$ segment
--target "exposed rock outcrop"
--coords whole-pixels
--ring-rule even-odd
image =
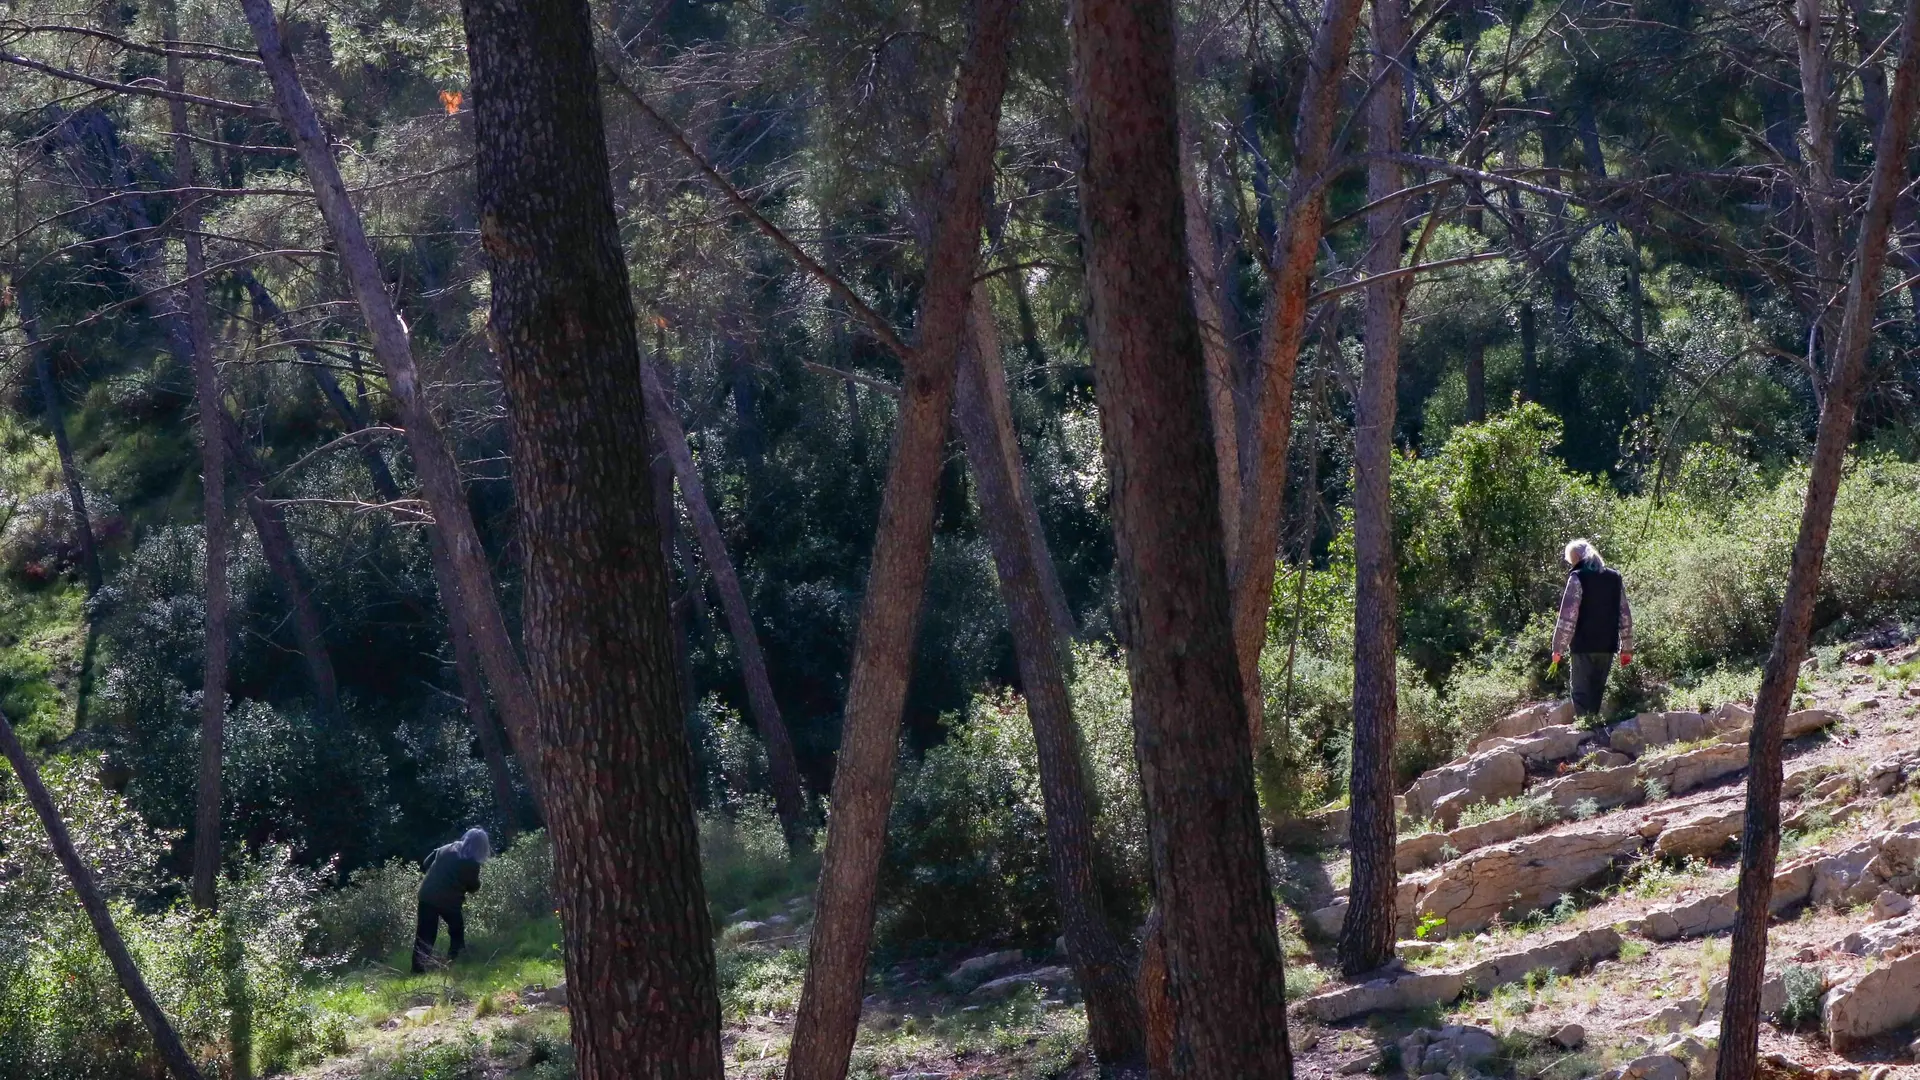
[[[1640,851],[1647,841],[1636,824],[1629,822],[1549,834],[1481,849],[1447,865],[1420,890],[1413,917],[1416,925],[1436,917],[1444,920],[1444,932],[1450,936],[1477,931],[1491,924],[1497,916],[1522,914],[1551,905],[1561,897],[1610,870],[1615,863]]]
[[[1532,947],[1462,967],[1431,972],[1398,972],[1360,985],[1346,986],[1303,1000],[1300,1007],[1309,1015],[1327,1024],[1378,1011],[1394,1011],[1450,1003],[1471,987],[1478,994],[1524,979],[1530,972],[1543,971],[1558,975],[1586,968],[1599,960],[1617,956],[1622,943],[1619,933],[1609,928],[1600,928],[1548,940]]]

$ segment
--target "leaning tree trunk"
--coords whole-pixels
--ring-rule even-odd
[[[1367,286],[1364,331],[1364,370],[1356,410],[1353,522],[1356,566],[1354,646],[1355,674],[1351,792],[1351,899],[1339,942],[1340,967],[1348,976],[1374,970],[1392,958],[1395,938],[1395,825],[1392,762],[1397,716],[1396,658],[1398,609],[1390,497],[1398,363],[1405,292],[1401,278],[1388,276]],[[1403,188],[1402,170],[1384,156],[1400,151],[1404,114],[1402,59],[1407,34],[1405,0],[1372,0],[1374,91],[1368,101],[1368,199],[1377,206],[1368,213],[1369,247],[1365,268],[1369,277],[1390,275],[1401,266],[1405,208],[1390,196]]]
[[[1192,290],[1207,363],[1209,405],[1220,490],[1223,533],[1227,552],[1236,551],[1240,534],[1242,482],[1238,436],[1242,420],[1237,414],[1235,387],[1237,382],[1232,344],[1226,332],[1219,256],[1193,164],[1183,157],[1181,171],[1182,193]],[[1261,715],[1251,715],[1255,743],[1260,740]]]
[[[95,538],[85,500],[84,488],[73,449],[64,420],[64,415],[48,349],[38,337],[36,319],[28,307],[26,295],[22,291],[18,303],[22,326],[31,355],[48,426],[54,439],[74,520],[75,544],[79,551],[89,597],[99,593],[103,580]]]
[[[769,776],[778,812],[790,845],[802,846],[808,832],[807,803],[792,742],[774,695],[765,657],[740,583],[689,448],[685,431],[672,409],[655,367],[643,358],[641,365],[647,418],[673,468],[706,563],[720,597],[721,606],[740,657],[741,670],[754,720],[768,754]]]
[[[510,841],[517,831],[517,804],[500,736],[489,714],[483,668],[468,626],[465,606],[459,599],[458,579],[438,524],[427,527],[430,559],[447,624],[447,633],[454,652],[454,664],[463,702],[481,746],[505,840]],[[332,371],[309,345],[297,345],[296,350],[343,427],[350,433],[368,428],[369,422],[345,393]],[[301,337],[266,288],[247,270],[236,271],[258,312],[289,339]],[[389,503],[397,503],[403,496],[378,448],[368,440],[358,442],[358,452],[378,495]]]
[[[609,171],[586,0],[469,0],[463,5],[474,101],[478,206],[492,282],[490,327],[508,393],[525,574],[525,631],[547,787],[546,816],[554,844],[578,1076],[583,1079],[724,1077],[711,923],[700,871],[691,760],[668,633],[669,577],[654,515],[641,358]]]
[[[324,623],[313,599],[310,579],[303,568],[281,509],[265,499],[266,472],[244,441],[236,421],[223,405],[219,414],[223,437],[242,489],[244,502],[261,544],[263,554],[288,603],[291,627],[318,699],[329,721],[337,721],[340,717],[337,675],[324,639]]]
[[[1247,706],[1236,658],[1208,403],[1205,354],[1187,283],[1173,45],[1175,18],[1172,0],[1078,0],[1071,16],[1083,242],[1088,284],[1088,334],[1109,476],[1137,752],[1146,807],[1156,900],[1163,916],[1168,995],[1176,1018],[1171,1075],[1198,1078],[1278,1078],[1291,1076],[1281,959],[1255,795]]]
[[[334,244],[336,255],[365,321],[412,453],[414,467],[452,569],[443,598],[448,607],[461,606],[496,704],[524,767],[537,804],[545,805],[535,701],[526,671],[514,646],[495,589],[492,570],[474,523],[456,462],[421,387],[407,331],[389,295],[361,219],[348,194],[326,136],[281,35],[270,0],[241,0],[274,95],[277,114],[294,141]]]
[[[1839,338],[1833,350],[1806,494],[1780,618],[1755,705],[1741,861],[1718,1069],[1719,1080],[1751,1080],[1755,1073],[1761,991],[1765,973],[1768,920],[1779,843],[1780,801],[1783,779],[1781,735],[1806,647],[1847,446],[1863,384],[1895,205],[1908,176],[1907,159],[1916,112],[1920,107],[1920,0],[1907,0],[1900,32],[1899,60],[1887,113],[1877,135],[1869,194],[1859,228],[1857,253],[1844,305]]]
[[[0,750],[7,758],[48,834],[50,844],[64,868],[120,984],[152,1038],[163,1062],[177,1080],[201,1080],[201,1074],[187,1053],[175,1030],[153,997],[119,933],[91,871],[81,857],[36,768],[6,717],[0,714]]]
[[[857,1028],[872,933],[876,889],[892,795],[899,731],[930,556],[933,521],[956,369],[978,257],[1017,0],[976,0],[973,25],[956,86],[947,160],[941,176],[927,256],[919,344],[906,362],[896,433],[861,613],[830,803],[832,811],[819,885],[816,922],[810,943],[808,973],[795,1022],[787,1072],[788,1080],[838,1080],[845,1075]]]
[[[981,516],[993,554],[1036,745],[1049,849],[1049,867],[1070,958],[1086,1001],[1090,1045],[1099,1061],[1108,1066],[1138,1062],[1142,1056],[1140,1009],[1120,944],[1113,933],[1100,896],[1096,870],[1093,802],[1085,772],[1083,747],[1069,697],[1056,627],[1040,580],[1039,563],[1049,556],[1026,526],[1001,434],[1010,427],[1010,417],[995,418],[991,385],[1005,379],[984,286],[977,288],[958,375],[955,415],[981,503]]]
[[[205,270],[197,198],[184,196],[177,212],[184,251],[186,314],[199,423],[197,433],[202,471],[205,542],[205,645],[201,707],[202,721],[191,895],[195,907],[211,911],[216,905],[216,884],[221,852],[222,768],[228,649],[227,632],[228,611],[227,556],[230,531],[225,497],[226,441],[219,427],[224,405],[211,349],[211,334],[204,278]],[[176,97],[170,103],[176,183],[186,190],[196,185],[195,170],[185,102]],[[180,60],[168,57],[168,85],[176,93],[183,87]],[[170,25],[174,14],[169,6],[166,16]]]
[[[1241,534],[1228,556],[1234,607],[1234,643],[1249,722],[1256,723],[1263,713],[1258,667],[1263,648],[1281,540],[1296,368],[1307,324],[1307,302],[1322,238],[1325,204],[1324,191],[1341,89],[1362,0],[1329,0],[1322,12],[1302,92],[1294,139],[1296,164],[1293,193],[1277,259],[1255,395],[1240,510]]]

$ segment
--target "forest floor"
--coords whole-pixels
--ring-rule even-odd
[[[1646,1019],[1669,1002],[1701,997],[1726,965],[1727,933],[1663,944],[1628,929],[1645,911],[1731,886],[1736,858],[1731,845],[1710,858],[1635,860],[1620,872],[1529,918],[1441,944],[1409,967],[1416,972],[1451,967],[1585,930],[1620,927],[1624,942],[1617,955],[1572,975],[1533,977],[1440,1007],[1374,1014],[1339,1024],[1314,1023],[1297,1006],[1292,1024],[1298,1076],[1314,1079],[1367,1072],[1396,1076],[1396,1041],[1413,1030],[1452,1024],[1483,1027],[1500,1039],[1502,1058],[1480,1067],[1489,1074],[1558,1080],[1594,1077],[1643,1057],[1664,1038]],[[356,1017],[350,1052],[301,1074],[311,1080],[559,1080],[572,1075],[556,926],[548,919],[506,942],[477,942],[471,960],[448,972],[418,978],[370,968],[330,988],[325,1005]],[[1085,1049],[1085,1017],[1059,958],[972,950],[876,970],[850,1074],[863,1080],[1031,1080],[1094,1077]],[[770,1080],[780,1075],[804,970],[808,897],[798,895],[732,913],[718,949],[728,1077],[738,1080]],[[1833,730],[1789,746],[1788,767],[1859,776],[1872,763],[1920,746],[1920,653],[1910,649],[1873,666],[1842,666],[1805,682],[1796,706],[1830,709],[1845,718]],[[1305,944],[1293,918],[1326,901],[1345,875],[1344,851],[1273,853],[1288,947],[1290,998],[1340,989],[1327,943]],[[1907,1047],[1913,1032],[1891,1036],[1839,1058],[1815,1030],[1785,1031],[1763,1024],[1761,1046],[1837,1080],[1851,1076],[1920,1078]],[[1860,795],[1843,820],[1786,834],[1780,864],[1839,849],[1920,818],[1920,791],[1898,790],[1883,797]],[[1770,938],[1770,971],[1792,962],[1828,963],[1835,940],[1877,917],[1866,909],[1809,908],[1776,924]],[[1665,813],[1736,795],[1745,784],[1743,773],[1657,806]],[[1644,805],[1541,830],[1591,829],[1648,812]],[[1585,1029],[1583,1042],[1559,1047],[1548,1038],[1569,1025]],[[956,967],[971,957],[978,970],[958,981]]]

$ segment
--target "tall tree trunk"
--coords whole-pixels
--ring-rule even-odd
[[[1090,1044],[1098,1060],[1107,1066],[1138,1062],[1142,1054],[1140,1013],[1128,967],[1103,909],[1096,872],[1093,800],[1088,789],[1080,732],[1072,712],[1059,642],[1062,636],[1049,610],[1038,569],[1048,555],[1025,524],[1001,435],[1011,418],[996,419],[992,384],[1005,381],[995,329],[983,286],[978,287],[958,375],[955,416],[979,495],[982,520],[993,554],[1036,744],[1049,847],[1049,866],[1070,957],[1086,1000]]]
[[[1233,601],[1234,643],[1247,718],[1254,724],[1263,713],[1258,673],[1281,539],[1296,366],[1306,330],[1308,298],[1323,232],[1326,173],[1342,85],[1362,0],[1330,0],[1323,9],[1303,87],[1294,140],[1296,166],[1285,230],[1281,235],[1260,365],[1256,372],[1251,447],[1246,451],[1251,467],[1244,477],[1240,504],[1241,536],[1229,558]]]
[[[463,4],[475,113],[478,208],[492,281],[490,322],[509,401],[526,586],[525,631],[555,855],[578,1075],[584,1080],[723,1078],[716,969],[697,840],[691,759],[669,643],[669,570],[661,555],[648,461],[645,393],[630,286],[615,215],[588,5],[582,0],[470,0]]]
[[[294,141],[357,305],[360,309],[398,411],[418,478],[451,563],[453,592],[442,596],[448,607],[460,604],[500,713],[520,757],[538,803],[544,808],[543,758],[531,685],[510,635],[495,590],[492,571],[474,523],[456,462],[420,385],[407,332],[388,293],[360,217],[348,195],[329,142],[282,39],[270,0],[241,0],[273,91],[277,113]]]
[[[265,472],[245,442],[234,418],[222,405],[219,415],[222,435],[244,494],[244,503],[262,546],[263,554],[288,603],[291,615],[290,623],[320,704],[330,720],[340,719],[337,675],[324,639],[324,624],[312,597],[310,579],[301,564],[282,512],[264,498]]]
[[[896,433],[860,618],[830,802],[832,811],[819,885],[816,924],[810,941],[808,974],[794,1024],[787,1080],[840,1080],[846,1071],[857,1028],[872,933],[876,887],[892,796],[897,744],[931,550],[933,520],[956,369],[976,272],[1017,0],[976,0],[972,27],[956,85],[946,162],[941,175],[927,255],[919,343],[906,364]]]
[[[1396,883],[1392,755],[1397,725],[1396,651],[1398,607],[1390,498],[1398,365],[1405,291],[1403,278],[1385,278],[1367,287],[1364,332],[1365,360],[1356,412],[1353,521],[1356,565],[1354,647],[1355,676],[1351,784],[1351,901],[1338,945],[1342,971],[1351,976],[1379,968],[1393,957]],[[1389,198],[1403,187],[1402,169],[1385,158],[1400,151],[1404,124],[1403,59],[1407,36],[1405,0],[1372,0],[1373,78],[1378,88],[1368,100],[1368,200],[1377,205],[1367,214],[1370,239],[1365,271],[1370,278],[1388,275],[1401,267],[1405,208]]]
[[[1167,991],[1177,1021],[1170,1071],[1176,1077],[1261,1079],[1291,1077],[1281,960],[1255,796],[1248,709],[1236,656],[1202,340],[1187,282],[1171,0],[1078,0],[1071,13],[1075,105],[1088,302],[1088,331],[1107,463],[1136,738],[1157,903],[1163,916]],[[1250,535],[1243,551],[1265,551],[1269,544]]]
[[[38,336],[37,319],[29,306],[30,302],[25,292],[21,291],[18,298],[19,315],[33,363],[47,423],[55,443],[74,521],[75,544],[79,551],[89,597],[98,593],[104,582],[95,539],[85,499],[84,488],[71,441],[64,420],[64,412],[48,349]]]
[[[187,1053],[180,1038],[150,992],[115,925],[90,868],[84,863],[36,768],[6,717],[0,714],[0,752],[4,752],[49,837],[50,844],[66,872],[122,988],[151,1036],[163,1062],[177,1080],[201,1080],[201,1074]]]
[[[769,776],[776,804],[789,844],[797,847],[805,843],[809,830],[807,804],[792,741],[776,700],[764,656],[747,602],[687,443],[686,434],[673,410],[654,364],[642,358],[641,367],[647,419],[676,476],[704,558],[715,585],[737,651],[753,717],[768,754]]]
[[[197,434],[202,472],[205,540],[205,635],[201,713],[201,740],[191,894],[195,907],[211,911],[216,905],[216,882],[221,856],[222,763],[228,651],[227,629],[228,615],[227,556],[230,530],[225,495],[226,441],[219,427],[224,407],[212,351],[198,200],[190,194],[183,198],[177,213],[184,250],[185,304],[199,422]],[[188,190],[197,184],[185,102],[177,97],[170,102],[175,182]],[[167,83],[177,93],[184,87],[179,57],[169,56]],[[172,5],[164,10],[169,38],[177,38]]]
[[[1732,938],[1718,1072],[1719,1080],[1750,1080],[1755,1075],[1761,990],[1765,974],[1768,918],[1779,843],[1780,801],[1783,778],[1781,734],[1804,656],[1844,461],[1863,384],[1896,202],[1909,174],[1907,159],[1916,112],[1920,107],[1920,0],[1906,0],[1900,34],[1897,69],[1886,116],[1877,134],[1868,199],[1859,227],[1858,248],[1844,304],[1840,334],[1833,350],[1804,504],[1779,622],[1755,704],[1735,927]]]

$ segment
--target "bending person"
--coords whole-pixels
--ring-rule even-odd
[[[484,829],[476,827],[468,830],[459,840],[436,849],[428,856],[424,865],[425,873],[418,896],[418,919],[411,971],[422,974],[433,960],[440,922],[446,922],[449,941],[448,963],[452,963],[465,948],[463,907],[466,895],[478,891],[480,867],[491,855],[490,839]]]

